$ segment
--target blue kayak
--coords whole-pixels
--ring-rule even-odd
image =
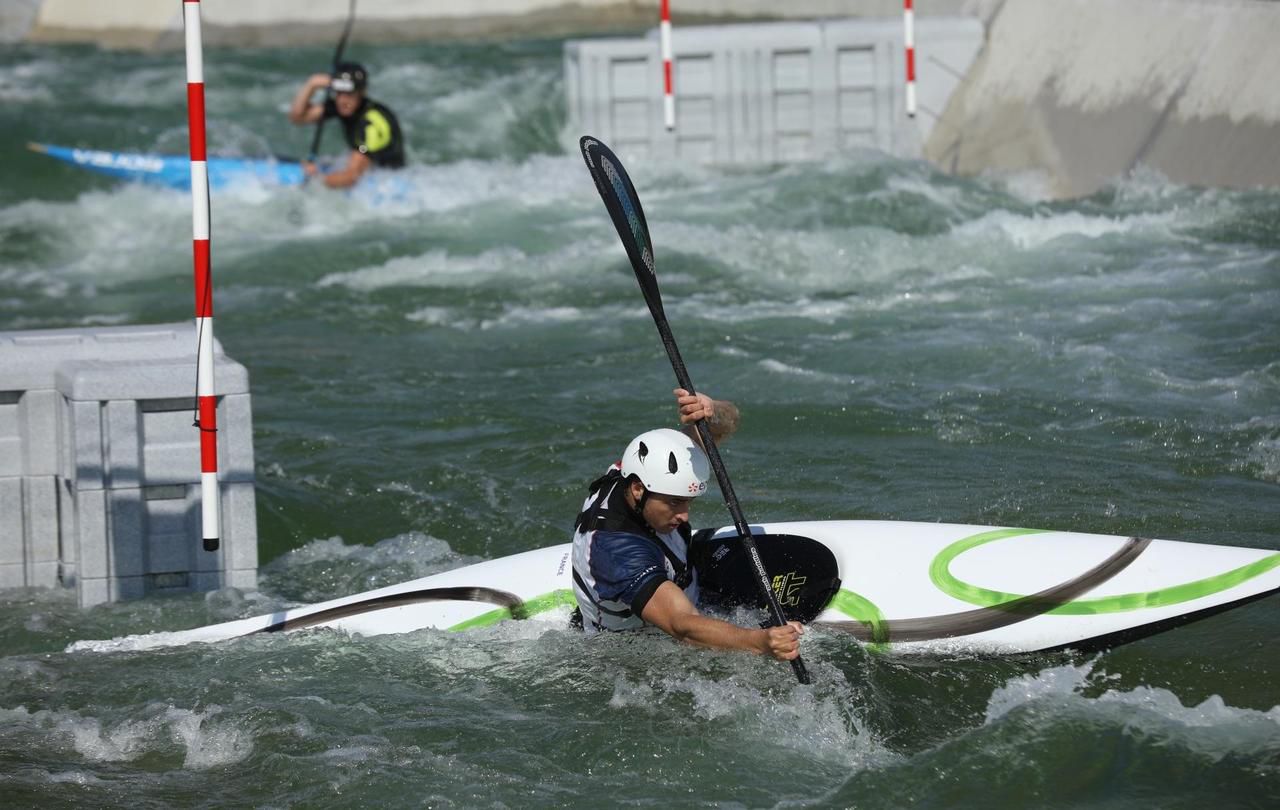
[[[181,190],[190,190],[190,161],[188,156],[162,155],[116,152],[65,147],[32,143],[28,148],[75,166],[122,179],[160,185]],[[209,157],[207,161],[210,190],[217,191],[242,184],[289,186],[301,185],[305,177],[300,162],[286,159],[223,157]]]

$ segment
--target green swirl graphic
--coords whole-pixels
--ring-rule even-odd
[[[868,647],[873,652],[883,652],[887,649],[889,640],[889,630],[888,623],[883,613],[872,601],[861,595],[842,588],[827,606],[853,619],[868,628],[872,634]]]
[[[1102,597],[1074,600],[1047,612],[1053,615],[1092,615],[1161,607],[1182,603],[1224,591],[1280,566],[1280,552],[1214,576],[1166,588]],[[981,607],[994,607],[1026,597],[1025,595],[991,590],[963,582],[952,575],[949,568],[953,560],[961,554],[983,544],[1006,538],[1044,533],[1044,530],[1018,529],[1001,529],[976,534],[962,539],[944,548],[930,564],[930,576],[935,586],[948,595]]]

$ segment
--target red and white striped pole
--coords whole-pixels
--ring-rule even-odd
[[[660,25],[661,55],[663,62],[664,88],[664,120],[667,130],[673,130],[675,125],[675,111],[673,91],[672,50],[671,29],[669,0],[661,0],[661,20]]]
[[[199,0],[183,0],[186,57],[188,113],[191,171],[195,305],[195,317],[197,336],[197,426],[200,431],[200,441],[203,549],[216,552],[220,544],[220,492],[218,484],[216,416],[216,400],[214,389],[212,283],[210,249],[210,202],[207,165],[202,44]]]
[[[915,60],[914,23],[913,0],[904,0],[904,37],[906,68],[906,112],[909,117],[914,117],[916,113]]]

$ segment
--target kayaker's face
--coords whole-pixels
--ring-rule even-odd
[[[660,533],[668,533],[674,531],[681,525],[689,521],[689,513],[692,499],[676,497],[652,492],[645,502],[642,515],[651,528]]]
[[[362,94],[358,92],[336,92],[334,95],[334,100],[337,111],[340,116],[344,118],[349,117],[355,113],[359,107],[362,98]]]

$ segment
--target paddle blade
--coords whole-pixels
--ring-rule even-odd
[[[590,136],[584,136],[579,140],[584,160],[626,251],[647,303],[655,317],[663,316],[661,296],[658,286],[652,245],[643,210],[633,184],[620,160],[605,144]]]

